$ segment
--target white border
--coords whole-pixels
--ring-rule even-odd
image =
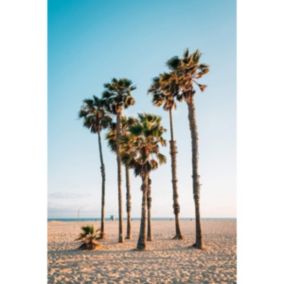
[[[46,2],[37,0],[0,1],[0,29],[1,41],[0,45],[1,91],[0,115],[1,143],[0,151],[1,167],[0,187],[1,191],[0,203],[1,229],[0,239],[1,247],[1,264],[0,283],[46,283],[47,275],[47,175],[47,44],[47,23]]]
[[[284,96],[282,84],[283,78],[284,49],[283,40],[283,1],[238,0],[238,93],[238,127],[237,131],[238,141],[238,223],[238,283],[281,283],[283,279],[283,244],[284,236],[283,232],[284,184],[283,179],[284,173],[283,168],[284,152],[283,119],[284,107],[283,100]]]

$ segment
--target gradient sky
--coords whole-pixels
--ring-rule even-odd
[[[203,55],[202,61],[210,65],[210,72],[202,81],[208,85],[206,92],[196,95],[197,117],[200,139],[201,207],[201,217],[236,217],[236,38],[236,4],[234,0],[157,0],[153,1],[109,0],[48,0],[48,7],[48,184],[48,217],[76,217],[79,208],[81,217],[100,217],[101,181],[97,137],[82,126],[82,122],[78,118],[78,112],[84,98],[90,98],[93,94],[100,95],[103,89],[103,84],[115,77],[126,77],[132,80],[137,87],[133,94],[136,100],[136,105],[125,112],[129,115],[134,115],[138,112],[151,112],[162,116],[164,126],[168,129],[168,114],[161,109],[152,106],[147,90],[153,77],[166,70],[165,62],[174,55],[181,55],[186,47],[192,51],[199,47]],[[186,106],[180,103],[174,114],[174,127],[178,147],[177,166],[178,184],[180,199],[181,217],[194,217],[191,172],[191,156],[190,137]],[[172,217],[172,194],[169,149],[165,147],[162,152],[167,155],[168,163],[152,173],[153,217]],[[116,159],[104,142],[103,149],[107,175],[106,192],[106,217],[117,212]],[[131,175],[133,217],[139,217],[141,200],[140,179]],[[169,130],[165,136],[169,138]],[[123,194],[125,202],[125,188]]]

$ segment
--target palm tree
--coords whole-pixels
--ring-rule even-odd
[[[96,133],[98,136],[99,153],[101,166],[102,186],[101,210],[101,237],[103,240],[105,231],[104,232],[105,210],[105,182],[106,178],[105,173],[105,168],[103,158],[102,148],[101,135],[101,131],[109,126],[112,120],[110,116],[106,113],[104,109],[104,105],[103,100],[95,96],[93,96],[93,99],[85,99],[79,113],[79,118],[83,118],[83,122],[84,126],[88,128],[92,133]]]
[[[130,134],[121,136],[120,140],[122,158],[129,167],[134,169],[135,176],[140,176],[142,180],[142,184],[141,188],[142,192],[141,219],[139,237],[137,245],[137,250],[144,250],[146,247],[146,215],[147,197],[149,188],[150,172],[153,170],[158,168],[158,165],[166,162],[166,157],[160,153],[160,145],[165,146],[166,142],[162,136],[165,130],[161,124],[161,118],[157,116],[149,114],[138,114],[138,122],[131,127],[129,129]]]
[[[173,116],[172,112],[176,107],[176,95],[178,88],[176,77],[173,73],[164,73],[153,79],[153,82],[148,92],[152,94],[152,100],[153,104],[159,107],[162,106],[164,110],[168,112],[169,116],[170,128],[170,146],[171,166],[172,178],[173,200],[173,210],[175,217],[175,235],[173,239],[183,239],[180,227],[179,221],[180,205],[179,207],[178,196],[177,180],[176,167],[176,156],[177,152],[176,141],[174,140],[173,123]]]
[[[99,246],[99,243],[95,241],[99,239],[100,239],[100,229],[98,229],[96,230],[92,225],[82,226],[81,229],[82,231],[79,236],[75,241],[81,241],[82,243],[79,249],[86,250],[86,249],[88,250],[97,249],[95,248]]]
[[[187,48],[182,58],[176,56],[171,58],[167,63],[172,72],[172,76],[176,78],[178,89],[176,93],[176,97],[178,101],[184,101],[187,103],[188,111],[189,126],[191,135],[192,155],[192,168],[193,190],[195,209],[196,236],[196,240],[193,246],[202,250],[203,245],[202,236],[200,214],[200,177],[198,167],[198,133],[196,119],[194,100],[194,96],[196,92],[196,85],[200,91],[205,91],[206,85],[198,83],[198,78],[199,79],[209,72],[209,66],[205,64],[200,63],[201,52],[197,50],[191,54]]]
[[[127,220],[126,239],[131,239],[131,198],[130,181],[129,170],[130,172],[128,165],[124,163],[125,170],[126,184],[126,202]],[[113,152],[116,152],[117,137],[116,132],[116,124],[114,121],[110,126],[106,136],[106,138],[110,147]],[[122,116],[121,119],[121,134],[123,135],[127,135],[129,127],[133,125],[137,120],[135,118],[131,117]]]
[[[103,93],[103,98],[105,102],[105,106],[108,111],[116,116],[116,133],[117,137],[121,137],[121,118],[123,114],[123,110],[127,108],[135,103],[135,101],[131,94],[132,91],[136,89],[130,80],[125,78],[119,79],[113,78],[111,82],[104,85],[105,89]],[[123,243],[123,229],[122,206],[122,192],[121,185],[122,181],[121,176],[121,162],[120,147],[118,143],[116,148],[117,164],[117,169],[118,191],[118,199],[119,221],[119,236],[118,241]]]

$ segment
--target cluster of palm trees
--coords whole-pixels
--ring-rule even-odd
[[[127,225],[126,239],[131,239],[131,197],[129,171],[133,169],[135,176],[141,177],[141,188],[142,194],[140,231],[137,245],[137,249],[142,250],[146,249],[146,241],[152,241],[151,228],[151,182],[150,173],[166,161],[166,157],[160,152],[160,148],[167,145],[163,135],[166,130],[162,125],[160,116],[144,113],[134,117],[125,117],[123,111],[136,103],[131,93],[136,89],[130,79],[113,79],[110,83],[106,83],[101,98],[95,96],[91,99],[84,100],[78,117],[83,118],[83,125],[98,136],[99,151],[101,166],[102,184],[101,219],[100,238],[104,238],[105,200],[105,169],[102,151],[101,132],[105,129],[107,130],[106,139],[112,151],[116,153],[117,167],[118,204],[119,228],[118,241],[123,243],[122,188],[122,165],[125,169]],[[175,218],[175,235],[172,239],[182,239],[183,235],[180,228],[179,219],[180,208],[178,198],[176,163],[177,148],[173,128],[173,113],[178,102],[185,102],[188,107],[188,117],[191,136],[193,193],[195,208],[196,239],[193,246],[202,250],[203,244],[200,217],[200,186],[198,166],[198,137],[194,101],[194,96],[197,90],[204,91],[207,86],[197,81],[210,71],[208,65],[200,63],[201,53],[197,50],[191,53],[187,49],[181,58],[176,56],[167,61],[168,72],[162,73],[154,78],[148,92],[152,97],[153,104],[164,109],[169,113],[170,129],[170,147],[173,200],[173,210]]]

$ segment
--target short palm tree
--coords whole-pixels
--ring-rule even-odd
[[[92,226],[89,225],[81,227],[82,233],[81,231],[80,236],[74,241],[81,241],[82,243],[79,249],[87,250],[91,250],[97,248],[99,245],[99,243],[95,241],[99,239],[100,239],[100,229],[97,229],[97,230]]]
[[[123,110],[127,108],[135,103],[135,101],[131,94],[136,88],[129,79],[119,79],[113,78],[111,82],[104,85],[105,89],[103,93],[103,97],[107,111],[111,113],[116,116],[116,133],[117,137],[121,137],[121,118],[123,114]],[[119,236],[118,241],[123,243],[123,228],[122,205],[122,192],[121,185],[122,181],[121,174],[121,162],[120,147],[118,143],[116,148],[117,164],[117,169],[118,191],[118,200],[119,222]]]
[[[173,121],[173,116],[172,112],[176,107],[176,95],[178,88],[176,77],[173,73],[164,73],[154,78],[151,86],[148,92],[152,95],[152,100],[153,104],[159,107],[163,107],[164,110],[168,112],[169,116],[170,128],[170,146],[171,166],[172,178],[173,200],[173,209],[175,217],[175,235],[173,239],[181,239],[183,238],[180,227],[179,220],[180,206],[178,200],[177,176],[176,171],[176,156],[177,152],[176,141],[174,140]]]
[[[101,227],[100,231],[101,233],[101,237],[103,240],[105,231],[104,232],[105,210],[105,183],[106,179],[105,172],[105,167],[103,159],[102,145],[101,138],[101,131],[106,128],[110,125],[112,120],[110,116],[106,113],[104,109],[104,105],[103,100],[95,96],[93,96],[93,99],[85,99],[79,113],[79,117],[83,119],[83,125],[89,129],[92,133],[96,133],[98,137],[99,154],[100,158],[101,168],[102,183],[101,212]]]
[[[198,83],[199,79],[209,72],[209,66],[205,64],[200,63],[201,52],[198,50],[190,54],[188,48],[180,59],[176,56],[170,59],[167,64],[176,80],[178,88],[176,95],[176,99],[179,101],[185,101],[188,108],[188,112],[189,126],[191,135],[192,157],[192,168],[193,190],[195,209],[196,231],[196,240],[193,246],[202,250],[203,245],[202,236],[200,214],[200,177],[198,167],[198,136],[194,100],[194,96],[196,92],[196,86],[201,91],[205,91],[206,85]]]
[[[125,168],[126,186],[126,202],[127,220],[126,239],[131,239],[131,199],[130,180],[129,169],[128,165],[124,163]],[[113,152],[116,152],[117,137],[116,128],[116,124],[114,121],[110,126],[107,133],[106,138],[110,147]],[[121,119],[121,134],[123,135],[127,135],[128,133],[129,127],[133,125],[137,121],[135,118],[122,116]]]
[[[139,237],[137,245],[137,250],[144,250],[146,247],[146,214],[147,198],[149,187],[150,174],[152,170],[157,169],[159,164],[162,164],[166,162],[166,157],[160,153],[160,146],[165,146],[166,142],[163,137],[164,129],[161,124],[161,118],[155,115],[147,114],[138,114],[138,122],[129,128],[129,134],[127,135],[121,136],[120,140],[122,158],[129,167],[134,169],[135,176],[140,176],[142,180],[142,194],[141,219]]]

